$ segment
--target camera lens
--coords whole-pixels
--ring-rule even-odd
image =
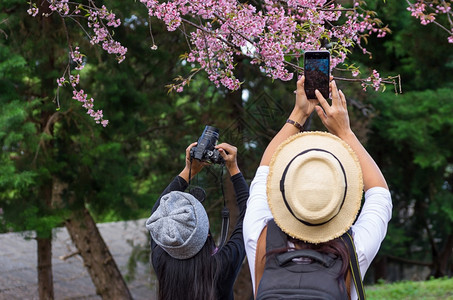
[[[202,136],[206,135],[208,137],[215,139],[216,143],[219,137],[219,129],[215,127],[207,125],[206,125],[204,130]]]

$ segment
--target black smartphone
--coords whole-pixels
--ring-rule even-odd
[[[315,90],[318,89],[326,100],[329,96],[330,63],[330,55],[329,51],[325,50],[320,50],[318,51],[305,51],[304,56],[304,65],[305,87],[305,91],[308,99],[317,99],[315,94]]]

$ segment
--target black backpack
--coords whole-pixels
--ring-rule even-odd
[[[345,277],[339,275],[342,267],[342,259],[332,254],[324,254],[313,250],[306,249],[302,250],[297,250],[274,254],[267,256],[263,274],[259,283],[256,300],[275,299],[318,299],[322,300],[335,299],[349,299],[344,278]],[[276,249],[287,248],[287,235],[271,220],[268,224],[266,240],[266,253]],[[356,284],[356,289],[360,300],[364,298],[363,288],[356,255],[353,246],[350,232],[346,232],[341,238],[346,244],[352,258],[350,266],[356,265],[355,271],[351,270],[352,278]]]

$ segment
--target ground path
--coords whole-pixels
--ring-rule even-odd
[[[24,239],[25,233],[9,233],[0,235],[0,300],[31,299],[38,299],[37,270],[37,242],[33,239]],[[76,250],[65,228],[57,228],[54,233],[52,256],[54,288],[54,295],[56,300],[65,299],[102,299],[95,293],[95,288],[84,266],[80,256],[76,255],[66,259],[61,259],[75,252]],[[137,245],[146,245],[148,241],[145,226],[145,219],[134,221],[97,224],[99,229],[121,272],[125,277],[129,274],[127,265],[130,257]],[[156,283],[155,277],[151,275],[149,264],[138,262],[134,279],[127,282],[131,293],[135,300],[145,299],[150,300],[156,299],[153,287]]]

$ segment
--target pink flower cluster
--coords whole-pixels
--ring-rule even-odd
[[[91,8],[86,9],[88,16],[88,27],[93,29],[94,34],[90,40],[91,44],[98,44],[102,43],[102,48],[110,54],[116,54],[118,62],[121,63],[125,59],[125,55],[127,51],[127,48],[123,46],[117,41],[115,41],[111,35],[108,27],[112,27],[115,28],[121,25],[121,20],[116,18],[116,15],[113,13],[108,11],[104,4],[100,9],[91,7]],[[107,21],[105,26],[103,20]]]
[[[121,25],[121,20],[112,12],[107,9],[105,5],[100,8],[96,7],[93,1],[89,1],[88,5],[75,2],[69,2],[69,0],[48,0],[50,11],[58,13],[63,18],[73,18],[74,16],[86,18],[88,27],[92,28],[93,34],[90,38],[91,44],[102,44],[102,48],[110,54],[115,54],[119,63],[120,63],[125,59],[125,55],[127,51],[126,47],[122,46],[119,42],[114,40],[110,32],[110,28],[115,28]],[[30,8],[26,11],[34,17],[38,14],[39,10],[37,7],[36,3],[30,2]],[[74,6],[72,12],[70,6]],[[89,33],[85,30],[84,30],[87,34]],[[83,11],[85,15],[82,14]],[[50,14],[45,15],[49,16]],[[80,26],[83,26],[79,23]]]
[[[33,7],[32,5],[27,11],[28,14],[34,17],[39,13],[39,9],[35,6],[37,5],[35,3]]]
[[[84,67],[83,59],[84,55],[80,53],[78,45],[73,52],[72,50],[70,53],[70,54],[72,61],[76,63],[78,65],[74,68],[77,70],[82,70]]]
[[[376,90],[377,92],[380,88],[382,83],[382,78],[381,78],[379,73],[375,70],[373,70],[372,73],[373,74],[369,77],[363,82],[362,83],[363,90],[366,91],[367,87],[370,86]]]
[[[190,43],[190,51],[185,59],[191,63],[196,62],[202,70],[206,71],[210,80],[217,85],[221,84],[231,90],[237,90],[241,85],[234,72],[235,58],[246,55],[269,77],[286,81],[291,79],[295,72],[300,72],[299,62],[306,50],[315,50],[328,47],[332,55],[331,68],[344,62],[352,47],[361,43],[362,37],[372,34],[382,37],[387,33],[388,29],[380,24],[372,13],[362,8],[356,0],[352,8],[346,9],[335,1],[321,0],[262,0],[262,7],[256,7],[248,2],[207,0],[175,0],[171,1],[139,0],[147,7],[149,15],[165,22],[168,31],[173,31],[179,28],[185,31],[189,29]],[[182,91],[188,80],[181,79],[181,84],[172,86],[173,90]],[[188,25],[181,28],[182,23]]]
[[[57,81],[58,86],[65,86],[63,85],[67,82],[66,81],[65,77],[60,77],[62,78],[58,78]]]
[[[73,89],[73,95],[72,99],[76,100],[82,103],[82,107],[86,109],[88,114],[94,119],[96,123],[106,127],[109,121],[103,119],[103,114],[102,110],[94,110],[94,98],[87,99],[87,95],[83,89],[77,90],[77,87],[80,81],[80,74],[69,74],[69,80],[65,77],[70,68],[68,67],[62,77],[57,79],[58,89],[68,83],[70,83]],[[73,61],[77,63],[76,70],[80,70],[84,67],[83,63],[83,59],[84,55],[79,51],[79,47],[76,47],[74,51],[70,52],[70,55]]]
[[[409,7],[406,9],[411,12],[411,16],[419,19],[422,25],[426,25],[430,23],[434,23],[449,34],[447,39],[449,43],[453,43],[453,24],[452,20],[453,16],[452,6],[453,2],[452,0],[417,0],[413,3],[407,0]],[[443,25],[438,22],[437,17],[441,14],[447,15],[448,25]]]
[[[98,44],[101,45],[103,50],[110,54],[115,54],[119,64],[123,61],[127,52],[127,48],[123,46],[112,37],[111,30],[121,25],[121,20],[112,12],[107,9],[105,5],[100,8],[96,6],[94,1],[88,1],[88,4],[84,4],[85,1],[75,1],[69,2],[69,0],[47,0],[51,13],[43,16],[49,16],[53,13],[57,13],[62,18],[79,18],[86,19],[86,25],[92,32],[84,28],[81,22],[77,21],[76,24],[79,25],[88,36],[92,45]],[[69,63],[62,77],[57,79],[58,89],[68,83],[70,83],[73,89],[73,99],[78,100],[87,111],[87,112],[98,124],[102,124],[104,127],[108,125],[108,120],[104,120],[102,110],[94,111],[94,98],[87,99],[87,96],[82,89],[77,90],[77,86],[80,81],[80,74],[71,75],[70,65]],[[72,46],[68,45],[71,50],[69,53],[71,59],[76,65],[75,70],[79,71],[83,69],[86,62],[84,61],[85,55],[81,53],[79,47],[75,47],[72,51]],[[30,8],[26,11],[34,17],[40,12],[35,2],[30,1]]]
[[[414,18],[420,19],[420,21],[422,25],[426,25],[434,21],[435,19],[435,15],[434,13],[428,14],[426,12],[426,7],[425,3],[421,2],[418,2],[411,6],[406,9],[411,12],[411,16],[416,17]]]
[[[51,11],[59,14],[63,18],[74,18],[75,16],[85,18],[87,19],[87,27],[92,29],[92,34],[89,41],[93,44],[102,44],[102,48],[110,54],[115,54],[118,61],[120,63],[125,59],[125,55],[127,52],[127,48],[123,46],[119,42],[114,40],[110,32],[111,28],[115,28],[121,25],[121,20],[112,12],[107,9],[104,4],[101,8],[96,7],[93,1],[89,1],[88,5],[75,2],[69,2],[69,0],[49,0],[49,7]],[[30,2],[30,8],[26,11],[34,17],[38,14],[39,10],[36,3]],[[90,34],[85,29],[84,30],[85,33]],[[80,22],[76,24],[82,26]],[[72,13],[71,10],[71,6],[73,6]],[[49,16],[50,14],[45,15]]]
[[[50,3],[49,7],[52,11],[56,11],[60,14],[64,15],[68,15],[70,11],[68,3],[68,0],[51,0],[49,1]]]
[[[73,88],[74,87],[75,89],[76,85],[78,85],[80,80],[80,76],[78,73],[76,76],[72,75],[69,76],[70,82]]]
[[[69,76],[69,82],[74,90],[73,91],[73,99],[78,101],[82,103],[83,108],[87,109],[87,113],[94,119],[97,124],[102,124],[105,128],[108,124],[108,120],[103,120],[103,114],[102,110],[93,111],[94,103],[94,98],[87,99],[87,95],[81,88],[78,92],[76,88],[80,81],[80,74],[72,75],[71,73]],[[83,60],[84,55],[79,51],[79,47],[76,47],[74,51],[70,52],[70,55],[73,61],[77,63],[76,71],[84,69]],[[62,86],[68,82],[64,76],[58,79],[57,78],[58,87]]]
[[[74,88],[72,99],[76,100],[82,103],[82,107],[83,107],[88,110],[87,111],[87,115],[88,114],[94,119],[97,124],[101,124],[105,128],[108,124],[108,120],[104,120],[103,118],[103,114],[102,110],[93,111],[94,104],[94,100],[93,98],[87,99],[87,95],[82,89],[78,91]]]

